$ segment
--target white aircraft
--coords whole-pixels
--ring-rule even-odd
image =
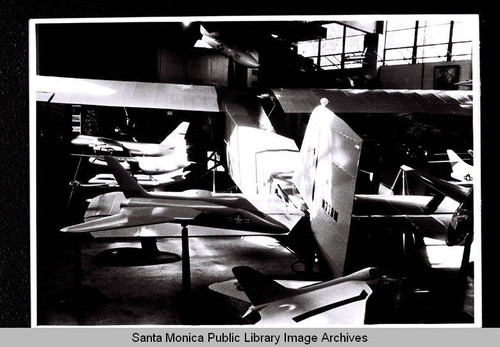
[[[183,122],[159,144],[122,141],[101,137],[85,135],[79,135],[71,141],[73,145],[90,147],[95,153],[114,155],[127,170],[135,171],[139,171],[145,174],[152,175],[170,173],[186,167],[191,164],[187,157],[187,147],[185,137],[189,124],[188,122]],[[95,165],[107,166],[106,162],[101,157],[91,156],[88,161]]]
[[[335,323],[344,325],[364,325],[366,302],[373,291],[369,284],[379,279],[380,275],[376,268],[366,268],[344,277],[296,288],[290,288],[270,279],[254,269],[244,266],[232,268],[239,285],[244,291],[252,305],[248,310],[245,316],[256,310],[260,314],[260,320],[255,325],[304,325],[318,327]]]
[[[218,33],[211,33],[206,30],[201,24],[200,26],[200,33],[202,34],[202,38],[195,43],[195,47],[215,49],[225,56],[229,58],[235,62],[246,67],[251,68],[258,68],[259,64],[255,58],[248,52],[226,44],[220,39]]]
[[[448,148],[447,153],[452,168],[451,177],[463,183],[472,183],[473,179],[473,166],[467,163],[461,158],[452,150]]]
[[[184,225],[198,225],[219,228],[253,231],[261,231],[280,234],[289,232],[303,215],[301,211],[294,211],[278,197],[262,196],[251,197],[238,194],[213,193],[205,190],[191,190],[180,192],[147,192],[138,183],[119,163],[114,157],[104,157],[124,194],[109,193],[97,196],[91,201],[84,217],[86,222],[62,228],[61,232],[76,233],[87,233],[164,223],[174,223]]]
[[[141,186],[147,189],[150,188],[154,188],[167,185],[173,183],[180,182],[186,179],[186,177],[190,172],[183,169],[173,171],[169,172],[160,174],[134,174],[133,176]],[[113,174],[101,173],[89,179],[87,184],[80,184],[80,186],[85,187],[119,187],[119,185],[115,178]]]
[[[78,146],[87,146],[93,149],[94,151],[114,154],[116,152],[124,152],[132,156],[151,156],[153,157],[169,155],[174,153],[177,149],[179,147],[185,151],[185,136],[189,126],[189,122],[181,122],[160,144],[152,143],[146,143],[127,141],[116,140],[108,138],[95,136],[83,135],[79,135],[72,140],[71,143]]]

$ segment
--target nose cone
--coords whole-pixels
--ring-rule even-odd
[[[244,54],[243,56],[242,54],[239,60],[241,64],[249,68],[258,68],[260,65],[257,61],[252,55],[248,54]]]

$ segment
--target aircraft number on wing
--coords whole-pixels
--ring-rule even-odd
[[[337,222],[338,220],[338,211],[335,210],[328,202],[323,199],[322,200],[322,209],[331,217]]]

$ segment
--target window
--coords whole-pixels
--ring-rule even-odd
[[[297,43],[297,53],[305,57],[314,59],[319,68],[324,70],[362,67],[362,62],[364,54],[364,32],[336,23],[324,24],[324,26],[327,30],[326,38],[320,40],[302,41]]]
[[[418,21],[391,20],[386,22],[385,46],[383,58],[384,65],[397,65],[461,60],[472,59],[472,36],[474,32],[471,27],[470,22],[463,21],[430,20]]]

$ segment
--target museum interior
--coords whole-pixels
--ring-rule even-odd
[[[298,325],[472,325],[480,323],[477,240],[479,236],[474,215],[474,156],[478,150],[475,134],[478,115],[473,101],[478,27],[475,18],[465,15],[344,21],[325,18],[288,19],[197,21],[173,19],[146,21],[45,21],[35,24],[36,70],[30,83],[36,103],[36,214],[35,242],[36,254],[36,325],[59,326]]]

